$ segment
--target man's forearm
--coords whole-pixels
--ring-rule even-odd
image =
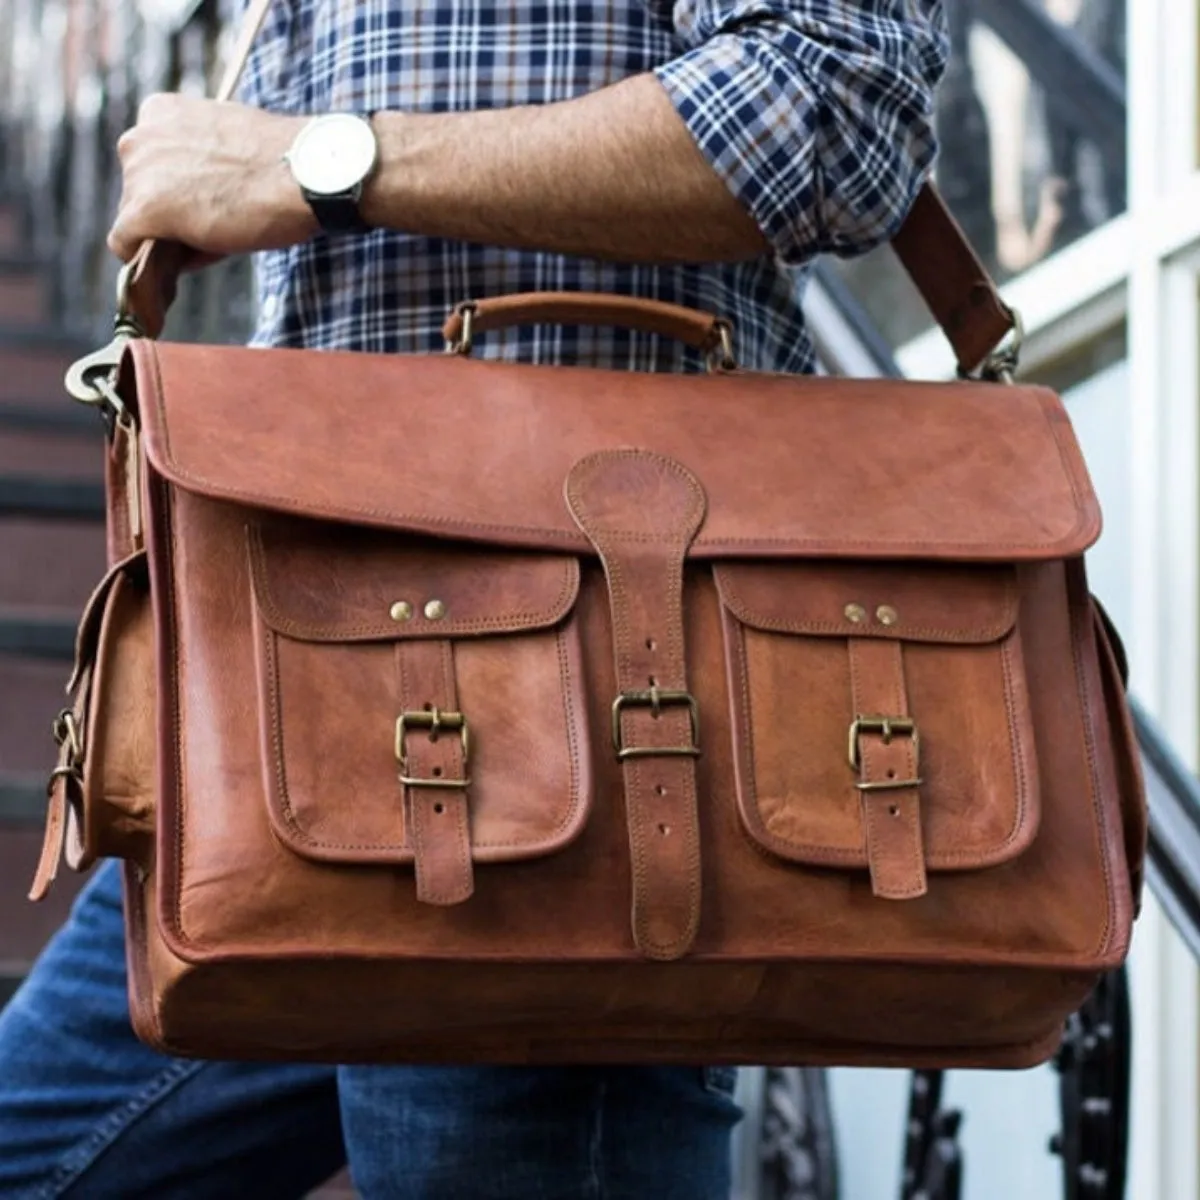
[[[382,113],[374,119],[380,145],[380,168],[365,190],[362,211],[368,223],[416,233],[504,246],[640,262],[739,260],[763,254],[768,247],[756,225],[703,158],[656,78],[645,74],[573,100],[548,105],[462,113],[417,115]]]
[[[657,79],[643,74],[578,99],[538,106],[448,114],[377,113],[375,122],[380,144],[380,165],[366,187],[361,210],[369,223],[415,234],[637,262],[742,260],[764,253],[768,247],[757,226],[702,156]],[[120,139],[125,191],[108,243],[121,258],[130,259],[145,238],[173,239],[209,255],[224,255],[284,247],[304,241],[316,233],[316,222],[282,157],[306,119],[183,96],[159,95],[143,105],[137,126]]]

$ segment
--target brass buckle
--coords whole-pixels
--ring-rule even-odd
[[[52,791],[56,780],[63,777],[72,779],[82,784],[83,745],[82,732],[73,710],[64,708],[55,718],[52,727],[54,739],[60,750],[60,762],[51,772],[47,782],[47,795]]]
[[[461,712],[444,712],[434,707],[428,710],[406,711],[397,718],[395,729],[395,757],[400,766],[399,781],[406,786],[443,789],[463,789],[470,785],[470,778],[466,774],[470,747],[468,722]],[[463,758],[464,779],[425,778],[408,776],[405,749],[406,732],[413,729],[427,730],[431,742],[436,742],[443,731],[457,732],[460,738]]]
[[[472,301],[464,301],[456,306],[455,311],[461,318],[462,327],[460,337],[455,341],[445,341],[445,353],[463,356],[469,356],[473,350],[474,330],[474,321],[477,311],[477,304]]]
[[[733,325],[727,318],[719,317],[713,321],[714,338],[706,353],[706,369],[711,374],[736,371],[738,366],[733,344]]]
[[[695,698],[687,690],[663,690],[653,685],[649,690],[625,692],[618,695],[612,706],[612,730],[614,746],[618,760],[644,757],[677,756],[698,757],[700,753],[699,742],[699,709]],[[684,747],[624,747],[620,720],[622,711],[627,708],[649,708],[657,719],[663,707],[676,707],[685,706],[689,709],[692,745]]]
[[[881,734],[885,745],[890,743],[895,735],[908,736],[913,742],[914,777],[906,780],[890,780],[874,782],[860,782],[855,785],[858,790],[866,792],[905,789],[920,786],[923,781],[919,776],[920,737],[916,721],[908,717],[859,714],[852,722],[849,729],[848,758],[851,768],[858,774],[862,769],[860,738],[865,733]]]

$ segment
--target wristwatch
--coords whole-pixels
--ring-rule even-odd
[[[365,232],[370,228],[362,219],[359,207],[363,187],[376,166],[378,151],[377,141],[369,117],[356,114],[338,113],[317,116],[300,130],[284,158],[323,231],[329,234]]]

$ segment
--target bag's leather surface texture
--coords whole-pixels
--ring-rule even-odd
[[[342,1061],[667,1062],[1029,1065],[1054,1052],[1063,1020],[1128,949],[1146,833],[1142,791],[1116,660],[1088,593],[1081,555],[1100,533],[1099,510],[1061,402],[1045,389],[974,382],[927,384],[750,375],[650,376],[433,358],[194,347],[135,341],[118,387],[141,427],[120,423],[110,451],[110,555],[116,566],[83,623],[77,712],[86,752],[81,783],[62,772],[69,860],[126,857],[132,1010],[139,1035],[173,1054]]]

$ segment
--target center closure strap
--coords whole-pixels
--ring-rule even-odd
[[[649,958],[668,960],[683,956],[693,943],[700,920],[701,862],[694,762],[699,753],[699,713],[687,686],[682,596],[684,558],[705,516],[706,500],[699,482],[681,465],[656,453],[617,449],[591,455],[575,464],[566,481],[566,500],[575,521],[596,548],[606,572],[613,628],[617,690],[613,705],[613,749],[623,768],[633,881],[632,924],[636,947]]]
[[[877,897],[899,900],[917,898],[927,891],[920,808],[919,731],[908,711],[901,642],[883,639],[851,638],[849,643],[851,678],[855,719],[850,727],[850,764],[857,774],[872,890]]]
[[[413,852],[418,901],[436,905],[452,905],[469,899],[474,888],[470,833],[469,792],[469,730],[465,716],[458,711],[452,644],[445,639],[401,641],[395,645],[402,710],[395,727],[395,752],[404,799],[404,815]]]

